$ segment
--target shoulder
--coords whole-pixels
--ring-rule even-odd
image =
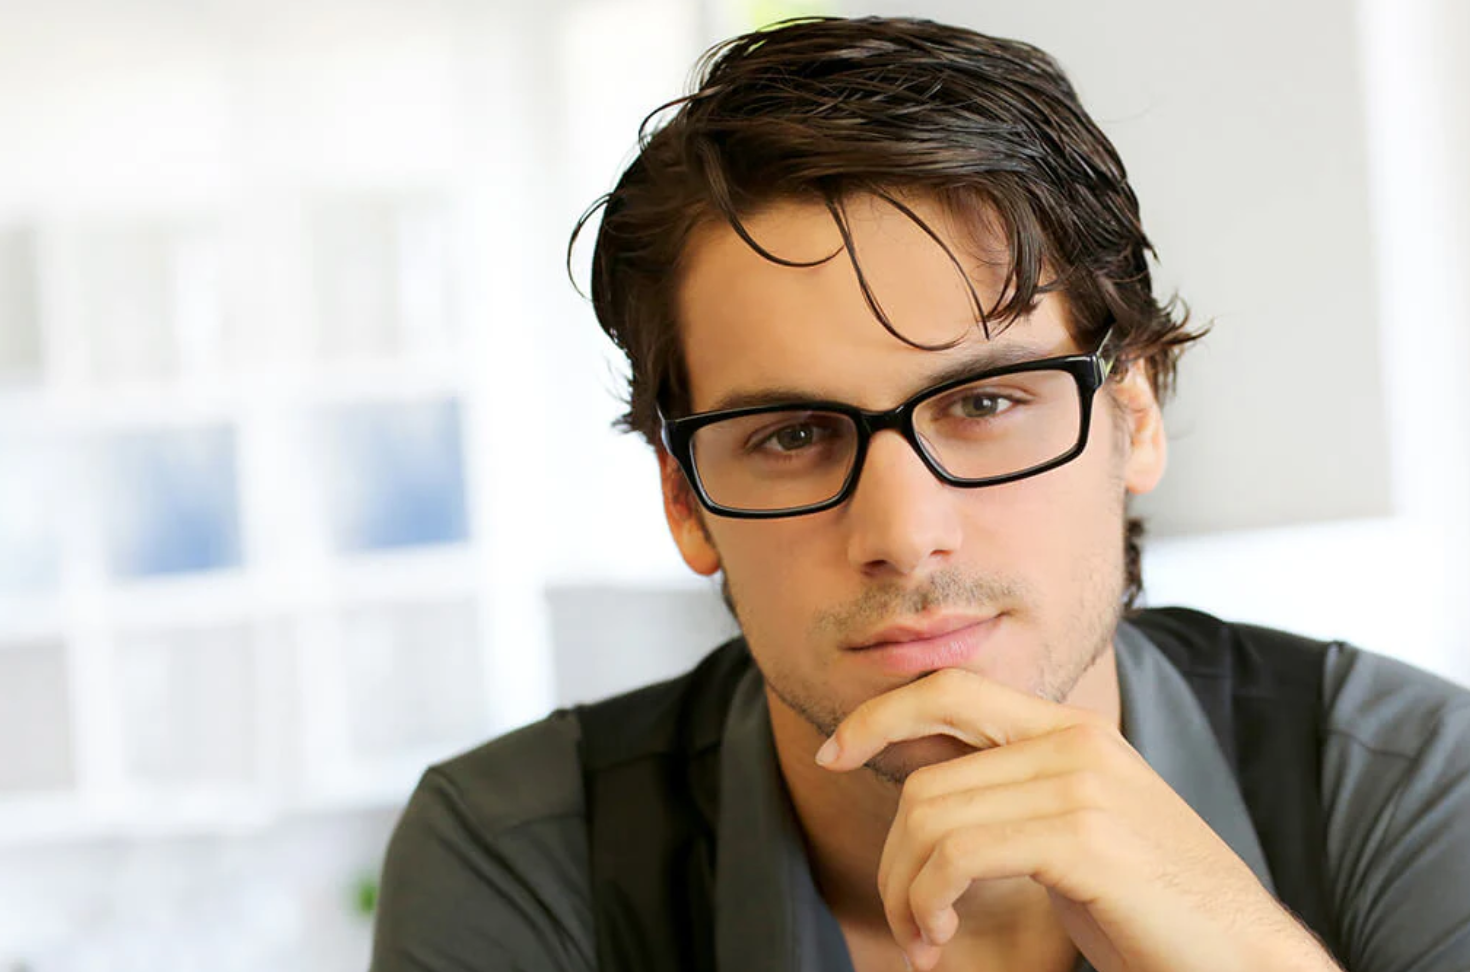
[[[580,819],[584,813],[580,751],[580,723],[571,712],[562,710],[428,769],[421,786],[438,790],[458,804],[478,831],[491,838],[524,826],[559,819]]]
[[[560,712],[433,767],[425,773],[397,825],[384,862],[372,968],[376,972],[448,968],[467,970],[501,968],[587,970],[593,966],[594,940],[576,718]]]
[[[1345,645],[1328,654],[1324,667],[1322,793],[1330,876],[1350,956],[1360,968],[1462,969],[1470,966],[1470,900],[1464,893],[1470,873],[1470,716],[1470,690],[1398,661]]]
[[[1341,745],[1369,749],[1384,755],[1414,759],[1427,743],[1470,718],[1470,690],[1400,661],[1346,645],[1338,645],[1329,653],[1324,666],[1324,714],[1326,734]]]
[[[1470,745],[1470,690],[1397,660],[1341,644],[1327,654],[1323,674],[1323,800],[1330,817],[1342,821],[1343,828],[1361,829],[1363,820],[1375,820],[1376,841],[1391,834],[1395,821],[1409,827],[1446,799],[1464,802],[1454,808],[1470,832]]]

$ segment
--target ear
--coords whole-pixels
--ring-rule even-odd
[[[665,516],[672,536],[686,564],[696,573],[705,576],[714,575],[720,568],[720,558],[702,520],[698,502],[680,467],[661,446],[657,451],[660,469]]]
[[[1125,486],[1130,494],[1139,495],[1151,492],[1161,480],[1167,464],[1167,442],[1160,406],[1149,380],[1147,366],[1142,362],[1135,362],[1121,380],[1112,386],[1111,390],[1122,412],[1124,430],[1128,438],[1128,448],[1123,469]]]

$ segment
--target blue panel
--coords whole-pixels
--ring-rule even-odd
[[[330,477],[330,506],[336,547],[347,552],[459,542],[468,538],[459,404],[452,400],[422,403],[358,405],[331,410],[325,423],[335,461]]]
[[[61,485],[52,450],[34,441],[0,439],[0,592],[36,593],[56,589],[60,573],[60,539],[59,534]]]
[[[114,439],[107,450],[110,472],[108,531],[108,559],[114,575],[126,578],[199,571],[238,566],[241,558],[236,471],[236,437],[232,428],[217,428],[132,434]]]

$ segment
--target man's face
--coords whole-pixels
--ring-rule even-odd
[[[700,512],[664,456],[666,505],[676,540],[690,566],[703,573],[723,570],[739,622],[766,681],[773,708],[784,706],[826,735],[861,702],[924,674],[862,646],[880,640],[959,627],[938,640],[959,654],[959,664],[1013,687],[1059,702],[1068,698],[1081,675],[1110,648],[1122,592],[1124,497],[1151,488],[1163,470],[1163,447],[1154,397],[1140,373],[1098,394],[1086,451],[1066,466],[1011,484],[970,489],[947,486],[934,477],[898,432],[880,432],[872,439],[855,493],[840,507],[814,514],[771,520],[734,519]],[[1082,352],[1067,330],[1064,303],[1054,295],[986,341],[963,282],[945,254],[902,214],[878,200],[863,196],[849,203],[850,230],[871,290],[900,334],[925,345],[963,339],[943,352],[914,349],[885,332],[865,302],[850,262],[842,255],[812,268],[782,267],[759,256],[725,225],[705,227],[689,245],[679,293],[678,313],[694,411],[716,410],[735,397],[782,389],[877,410],[893,407],[959,364],[1017,349],[1030,359]],[[810,262],[841,248],[839,232],[822,206],[784,202],[746,222],[756,241],[781,258]],[[965,265],[985,306],[993,306],[1000,285],[996,254],[934,202],[916,197],[909,202]],[[954,755],[952,741],[935,738],[890,747],[874,769],[896,781],[923,764]]]

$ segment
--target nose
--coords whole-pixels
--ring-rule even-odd
[[[895,430],[882,430],[872,436],[855,491],[843,508],[849,529],[848,554],[851,564],[871,576],[909,577],[943,565],[958,548],[963,534],[956,503],[958,489],[942,483],[927,467],[911,445]]]

